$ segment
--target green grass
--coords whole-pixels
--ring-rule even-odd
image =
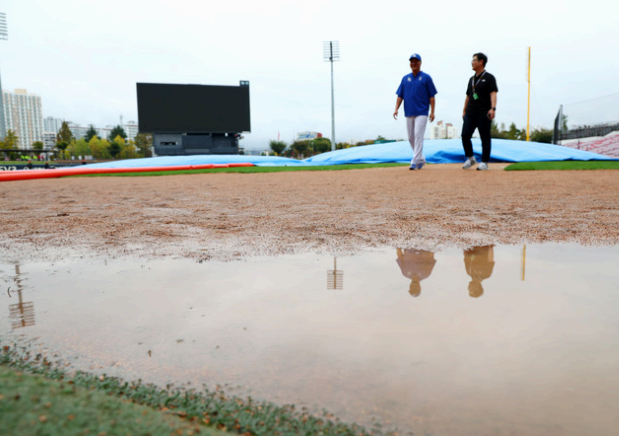
[[[619,161],[554,161],[552,162],[524,162],[512,164],[505,168],[506,171],[528,171],[551,170],[591,170],[614,169],[619,169]]]
[[[209,390],[205,387],[199,390],[168,387],[166,389],[136,381],[125,381],[118,378],[79,372],[71,374],[65,372],[66,365],[62,361],[52,362],[40,354],[33,354],[26,348],[4,345],[0,351],[0,433],[15,436],[61,436],[102,435],[106,436],[147,435],[157,436],[203,434],[210,436],[228,436],[235,434],[262,436],[371,436],[394,435],[398,432],[383,432],[378,424],[370,432],[355,424],[344,424],[328,412],[314,413],[304,408],[297,410],[294,405],[279,406],[269,402],[226,395],[221,389]]]
[[[89,389],[70,382],[49,379],[43,376],[14,370],[0,365],[0,424],[3,434],[17,436],[42,435],[57,436],[104,435],[108,436],[145,435],[189,435],[199,433],[214,436],[225,435],[225,433],[185,419],[170,411],[162,412],[150,407],[124,401],[118,397],[95,389]]]

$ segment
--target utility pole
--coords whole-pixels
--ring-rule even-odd
[[[323,53],[324,61],[330,62],[331,66],[331,107],[332,129],[332,135],[331,139],[332,143],[332,151],[336,150],[335,128],[334,113],[334,90],[333,67],[333,61],[340,61],[339,52],[339,45],[338,41],[325,41],[323,44]]]
[[[530,117],[530,93],[531,83],[530,79],[531,61],[531,48],[529,45],[528,49],[527,66],[527,74],[528,90],[528,94],[527,117],[527,128],[526,141],[530,141],[530,127],[529,123]]]

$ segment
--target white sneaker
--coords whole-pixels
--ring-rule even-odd
[[[488,166],[488,164],[484,162],[482,162],[478,165],[477,170],[484,171],[489,169]]]
[[[469,157],[465,162],[462,167],[463,169],[467,169],[471,167],[473,165],[477,163],[477,162],[474,156],[473,157]]]

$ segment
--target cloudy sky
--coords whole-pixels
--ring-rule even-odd
[[[459,131],[467,81],[471,75],[470,58],[478,50],[489,55],[488,71],[496,75],[499,87],[497,122],[527,127],[527,49],[532,48],[530,126],[550,128],[560,104],[573,122],[586,123],[619,121],[619,83],[617,79],[619,28],[610,3],[599,0],[546,2],[529,0],[487,3],[437,0],[433,2],[383,0],[372,4],[338,0],[316,0],[308,2],[237,0],[218,1],[158,0],[138,1],[0,0],[0,11],[7,15],[9,41],[0,41],[0,69],[3,90],[22,88],[41,96],[44,116],[58,117],[84,125],[106,126],[137,119],[136,82],[221,85],[237,85],[241,79],[250,81],[252,130],[241,143],[247,148],[267,148],[269,140],[279,138],[290,143],[298,131],[317,131],[331,137],[331,76],[329,63],[323,61],[323,41],[338,40],[342,59],[334,64],[336,141],[370,140],[380,135],[390,138],[405,138],[405,119],[393,120],[395,93],[402,76],[410,72],[408,58],[413,51],[423,55],[422,69],[433,77],[438,92],[436,115],[438,120],[453,123]]]

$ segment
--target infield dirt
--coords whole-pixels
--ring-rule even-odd
[[[1,183],[0,188],[0,250],[6,259],[53,259],[77,256],[131,257],[152,258],[171,256],[205,260],[226,260],[251,256],[287,254],[311,251],[338,254],[357,252],[369,247],[391,246],[439,250],[441,246],[467,247],[492,243],[510,244],[551,242],[574,242],[582,244],[611,245],[619,243],[619,172],[610,170],[586,171],[544,171],[506,172],[501,164],[490,164],[490,171],[461,170],[460,165],[429,165],[420,171],[410,171],[405,167],[336,171],[311,171],[246,174],[228,173],[140,177],[68,178]]]

